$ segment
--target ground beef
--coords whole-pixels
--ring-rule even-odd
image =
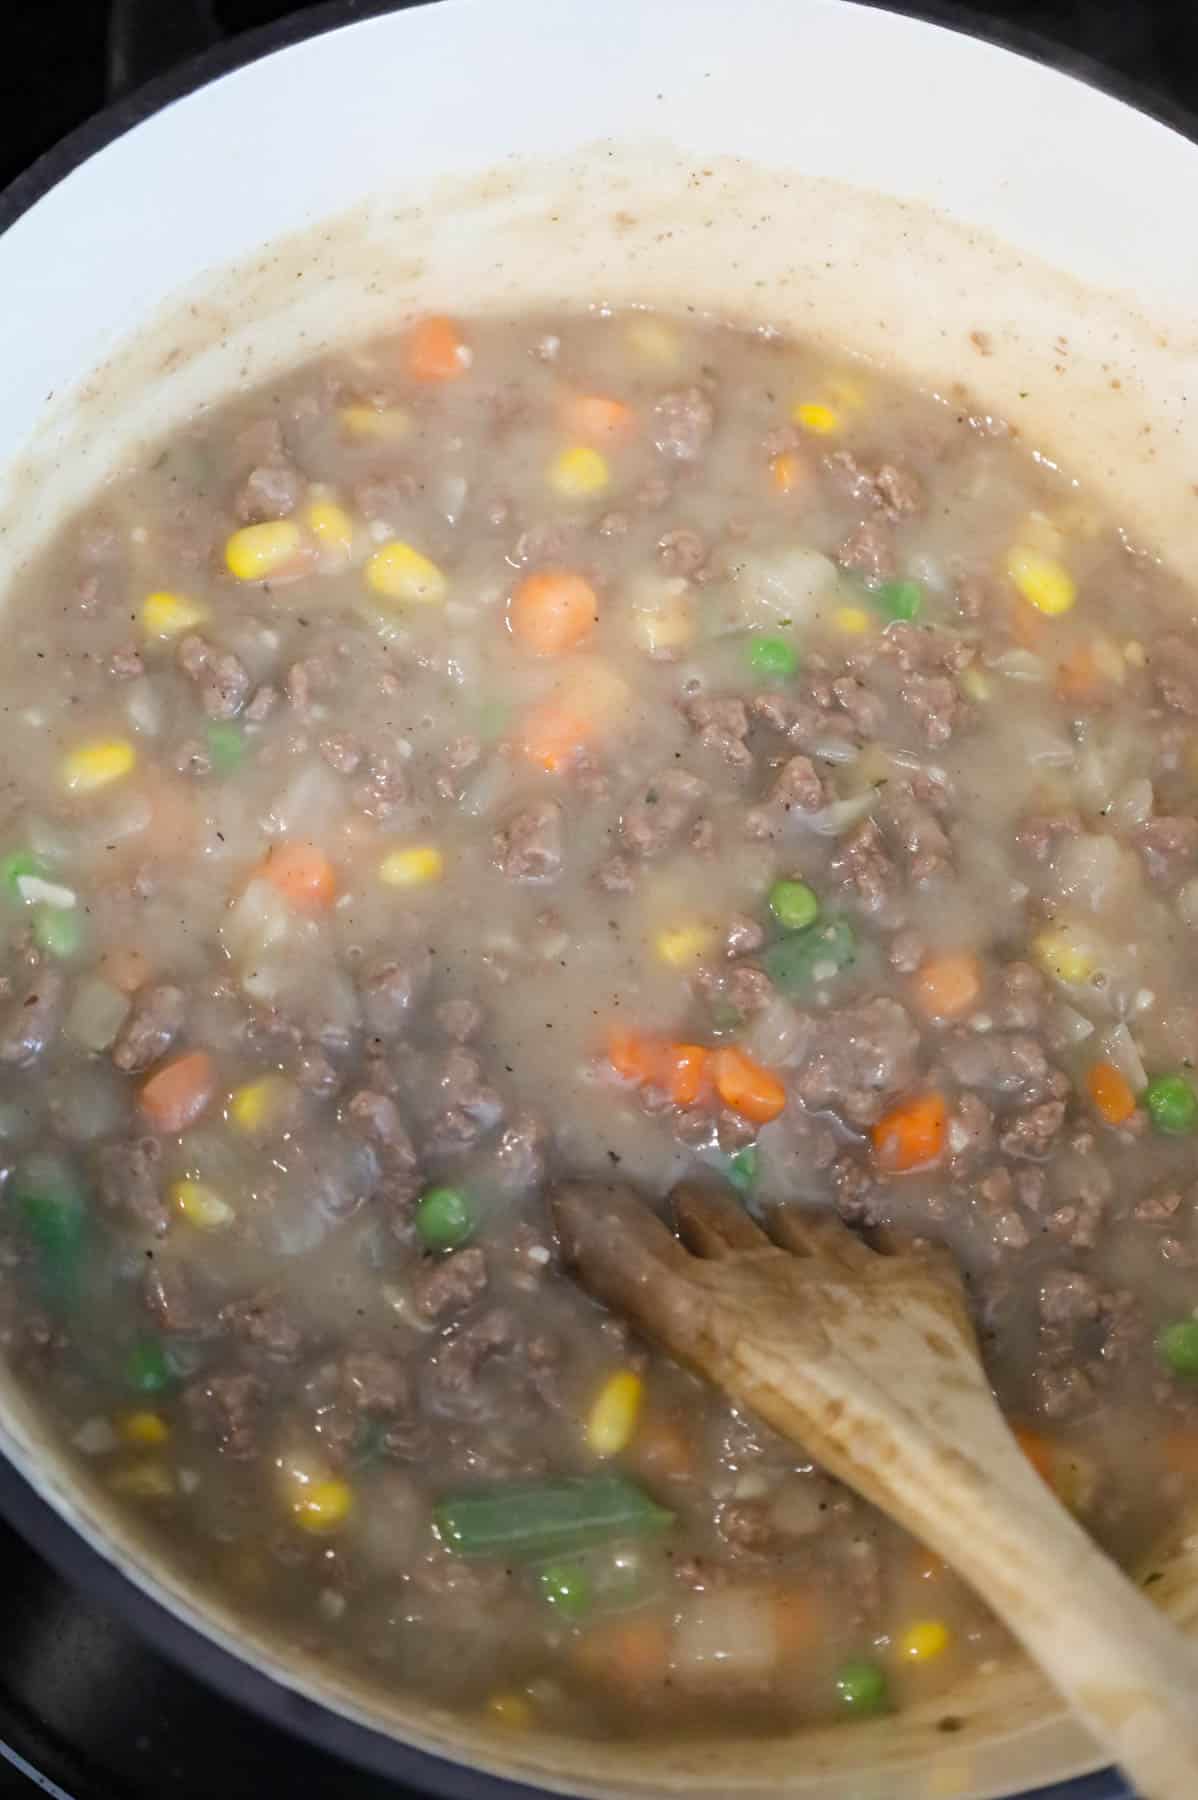
[[[437,1027],[446,1037],[455,1042],[466,1043],[477,1036],[483,1022],[482,1008],[475,1001],[465,997],[457,997],[441,1002],[435,1009],[434,1016]]]
[[[934,747],[942,745],[948,741],[967,710],[962,694],[952,679],[945,675],[927,675],[912,673],[904,678],[900,686],[900,699],[914,715],[926,743]]]
[[[868,582],[884,582],[893,579],[897,572],[898,563],[892,528],[888,524],[867,520],[858,525],[842,543],[836,553],[836,560],[842,568],[861,574]]]
[[[989,1152],[993,1145],[994,1119],[992,1111],[976,1094],[964,1093],[956,1098],[949,1116],[948,1131],[948,1147],[951,1172],[957,1176],[972,1167]]]
[[[1015,841],[1019,848],[1038,862],[1047,862],[1055,852],[1060,839],[1079,835],[1084,827],[1081,817],[1075,810],[1055,813],[1032,813],[1021,820],[1015,831]]]
[[[707,550],[703,540],[696,531],[686,529],[678,529],[666,533],[658,541],[657,547],[658,559],[667,574],[683,577],[690,577],[700,570],[706,558]]]
[[[914,472],[885,461],[876,467],[860,463],[851,451],[842,450],[832,453],[826,460],[826,465],[852,498],[869,501],[880,508],[889,519],[895,520],[918,513],[923,507],[923,491],[921,482]]]
[[[65,1002],[65,985],[63,976],[54,969],[44,967],[36,969],[19,997],[0,1010],[0,1064],[23,1069],[30,1067],[39,1060],[57,1036]]]
[[[856,677],[844,676],[832,682],[832,692],[838,705],[848,716],[858,734],[863,738],[873,738],[879,734],[885,722],[886,708],[880,697],[873,693]]]
[[[910,1085],[916,1070],[920,1038],[906,1011],[897,1001],[880,995],[819,1018],[811,1047],[795,1079],[795,1089],[805,1106],[813,1110],[832,1110],[854,1126],[872,1125],[882,1114],[886,1100]]]
[[[625,894],[631,892],[635,884],[635,866],[627,856],[615,855],[602,860],[595,873],[595,878],[600,888],[605,892],[611,894]]]
[[[683,711],[692,729],[698,734],[702,745],[717,752],[733,767],[746,768],[752,765],[752,755],[745,742],[749,728],[749,718],[744,702],[738,698],[701,696],[685,703]]]
[[[1038,1041],[1027,1034],[998,1032],[978,1033],[960,1027],[946,1035],[940,1046],[941,1060],[958,1086],[979,1090],[1024,1104],[1034,1104],[1053,1096],[1054,1074]]]
[[[388,1095],[364,1089],[355,1093],[346,1105],[346,1114],[381,1151],[384,1168],[390,1172],[415,1172],[418,1166],[416,1151],[393,1098]]]
[[[876,814],[883,836],[913,884],[922,885],[944,874],[952,864],[952,846],[932,808],[911,783],[900,780],[887,781],[879,796]]]
[[[1170,635],[1160,640],[1150,652],[1149,665],[1153,681],[1160,698],[1166,707],[1190,717],[1198,717],[1198,652],[1189,640],[1175,635]]]
[[[248,724],[259,724],[266,720],[275,709],[280,699],[278,690],[270,684],[262,684],[255,689],[247,705],[243,717]]]
[[[423,1266],[416,1276],[413,1286],[413,1302],[417,1311],[426,1317],[436,1318],[451,1310],[456,1317],[474,1303],[487,1288],[487,1267],[483,1252],[476,1247],[467,1247]]]
[[[840,839],[838,848],[830,861],[830,872],[866,915],[894,918],[895,903],[902,887],[902,879],[898,869],[884,845],[879,827],[873,819],[865,818]]]
[[[493,1152],[492,1163],[492,1178],[501,1189],[510,1194],[524,1194],[537,1187],[544,1180],[548,1133],[541,1120],[527,1112],[518,1114],[504,1129]]]
[[[665,769],[650,782],[639,797],[624,813],[620,822],[621,838],[626,849],[646,858],[659,854],[678,840],[708,793],[706,783],[681,769]]]
[[[187,1001],[183,990],[171,984],[150,984],[136,991],[130,1011],[118,1033],[111,1050],[112,1061],[117,1068],[127,1073],[140,1073],[148,1069],[166,1053],[182,1030],[186,1015]]]
[[[729,957],[737,957],[749,954],[761,948],[765,942],[765,931],[763,926],[755,919],[746,914],[734,913],[727,920],[724,931],[724,947]]]
[[[517,1315],[507,1308],[494,1307],[471,1324],[461,1328],[437,1349],[425,1371],[424,1390],[432,1411],[467,1417],[480,1415],[484,1407],[484,1397],[479,1391],[479,1377],[486,1365],[495,1357],[509,1355],[525,1342],[522,1328]]]
[[[1131,841],[1139,852],[1149,875],[1156,881],[1176,881],[1190,871],[1198,853],[1198,817],[1157,817],[1144,822],[1131,833]]]
[[[303,495],[304,483],[298,471],[287,462],[263,463],[252,469],[238,490],[233,503],[234,514],[241,524],[251,524],[288,517],[295,511]]]
[[[1030,1233],[1016,1202],[1016,1187],[1010,1171],[1002,1166],[990,1170],[973,1186],[969,1196],[983,1223],[993,1249],[1000,1254],[1008,1251],[1025,1249],[1030,1241]]]
[[[101,1202],[107,1210],[159,1235],[166,1231],[169,1219],[162,1195],[161,1143],[157,1138],[146,1136],[136,1139],[103,1145],[96,1153],[97,1189]]]
[[[792,811],[817,812],[824,806],[826,799],[823,784],[810,759],[803,754],[790,757],[775,775],[763,804],[753,807],[745,814],[744,829],[748,836],[760,839],[777,837],[781,832],[787,818]]]
[[[445,748],[434,784],[439,795],[448,800],[459,799],[465,785],[462,778],[470,771],[477,768],[482,758],[482,746],[478,737],[463,735],[451,741]]]
[[[241,1371],[228,1373],[208,1373],[194,1380],[184,1389],[182,1398],[191,1428],[198,1436],[214,1438],[225,1453],[239,1460],[256,1457],[259,1448],[258,1427],[269,1390],[256,1374]]]
[[[995,1025],[1001,1029],[1032,1034],[1040,1029],[1044,1011],[1050,999],[1048,985],[1043,975],[1031,965],[1023,962],[1013,962],[1003,966],[999,972],[991,1011]]]
[[[204,1337],[212,1330],[214,1322],[211,1310],[198,1300],[187,1264],[166,1262],[160,1254],[148,1262],[143,1278],[142,1291],[145,1308],[159,1329],[165,1333]]]
[[[412,1383],[406,1367],[395,1355],[367,1346],[350,1348],[341,1356],[320,1368],[307,1384],[308,1394],[319,1401],[344,1403],[354,1414],[383,1418],[391,1418],[408,1412],[413,1404]]]
[[[1100,1310],[1101,1294],[1098,1284],[1094,1278],[1077,1270],[1062,1267],[1048,1271],[1041,1279],[1038,1305],[1041,1322],[1051,1327],[1067,1326],[1071,1328],[1080,1322],[1097,1319]]]
[[[496,1089],[483,1079],[482,1067],[478,1057],[465,1047],[455,1045],[429,1073],[429,1085],[425,1103],[433,1112],[427,1132],[428,1147],[435,1154],[448,1154],[470,1148],[499,1124],[504,1116],[504,1102]]]
[[[220,1319],[235,1338],[272,1361],[291,1362],[297,1359],[306,1344],[304,1334],[283,1297],[265,1291],[228,1303],[221,1310]]]
[[[999,1146],[1005,1155],[1015,1158],[1045,1159],[1053,1148],[1064,1121],[1065,1105],[1061,1099],[1050,1099],[1008,1115],[1004,1120],[999,1136]]]
[[[492,838],[494,858],[502,872],[513,880],[528,882],[546,882],[555,879],[561,871],[564,852],[564,820],[561,806],[556,801],[546,800],[518,811]]]
[[[710,399],[700,387],[692,387],[663,394],[653,406],[652,440],[660,454],[682,462],[694,462],[702,456],[714,428],[714,410]]]
[[[913,928],[908,927],[898,930],[890,941],[887,952],[887,959],[891,967],[901,974],[912,974],[917,971],[927,955],[927,943],[922,933]]]
[[[403,956],[371,963],[363,970],[358,983],[365,1021],[369,1031],[383,1038],[395,1036],[406,1029],[412,1013],[427,989],[432,974],[432,956],[426,947],[414,947]]]
[[[323,760],[338,773],[348,775],[355,773],[361,763],[362,755],[361,746],[346,732],[335,732],[322,737],[318,744],[318,750]]]
[[[118,647],[111,653],[108,663],[109,672],[115,679],[133,679],[143,674],[145,667],[144,660],[137,648],[131,644]]]
[[[221,651],[196,634],[190,634],[181,641],[178,653],[178,663],[183,672],[200,687],[201,700],[205,713],[212,719],[228,719],[236,716],[241,710],[251,687],[251,679],[241,661],[230,652]]]

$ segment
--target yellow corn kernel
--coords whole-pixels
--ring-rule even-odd
[[[897,1647],[900,1655],[907,1660],[921,1662],[932,1660],[942,1655],[949,1645],[951,1636],[948,1626],[942,1620],[922,1620],[914,1623],[900,1634]]]
[[[1142,668],[1146,666],[1147,656],[1142,643],[1136,640],[1129,640],[1123,646],[1123,656],[1128,665],[1137,668]]]
[[[1049,616],[1056,616],[1069,610],[1077,599],[1076,583],[1062,564],[1028,545],[1018,543],[1008,551],[1006,559],[1007,574],[1022,597],[1039,611]]]
[[[1067,984],[1076,985],[1087,981],[1094,973],[1094,959],[1079,945],[1071,941],[1065,931],[1047,930],[1038,934],[1033,944],[1036,960],[1045,973]]]
[[[398,887],[415,887],[439,881],[444,872],[445,860],[441,851],[433,846],[416,846],[410,848],[392,851],[382,859],[378,870],[379,878],[387,885]]]
[[[836,629],[846,635],[857,636],[865,635],[871,630],[873,623],[871,615],[863,608],[851,606],[837,608],[832,615],[832,622]]]
[[[593,447],[580,445],[564,450],[557,455],[549,466],[548,475],[549,485],[561,496],[572,499],[583,498],[602,492],[610,483],[610,471],[606,458]]]
[[[345,1481],[335,1478],[313,1482],[292,1501],[292,1512],[297,1524],[303,1529],[314,1535],[323,1535],[337,1530],[345,1523],[353,1509],[354,1501],[353,1491]]]
[[[518,1693],[501,1691],[491,1695],[486,1702],[485,1713],[491,1722],[509,1729],[523,1731],[531,1729],[535,1722],[534,1709],[526,1696]]]
[[[206,607],[182,594],[168,591],[157,591],[148,595],[142,606],[141,621],[143,629],[148,637],[167,638],[193,629],[209,617]]]
[[[293,1092],[290,1085],[281,1075],[269,1074],[256,1081],[237,1088],[230,1096],[227,1111],[230,1122],[245,1133],[254,1133],[269,1129],[284,1115]]]
[[[190,1224],[202,1230],[217,1230],[228,1226],[235,1220],[235,1211],[215,1190],[203,1183],[191,1180],[179,1180],[171,1189],[172,1202]]]
[[[992,684],[983,671],[973,666],[969,666],[961,673],[960,686],[966,697],[977,703],[983,703],[989,700],[992,694]]]
[[[594,1455],[605,1458],[617,1455],[625,1449],[634,1435],[639,1419],[643,1398],[643,1382],[641,1376],[631,1370],[622,1370],[610,1376],[598,1393],[587,1417],[585,1432],[587,1446]]]
[[[118,1432],[123,1441],[134,1447],[153,1448],[161,1446],[169,1440],[170,1430],[166,1422],[158,1413],[146,1409],[124,1415],[118,1423]]]
[[[246,526],[233,533],[225,544],[225,561],[229,572],[239,580],[249,582],[265,581],[281,573],[290,572],[304,547],[300,526],[293,520],[285,519]]]
[[[365,577],[368,587],[384,598],[409,604],[430,604],[443,602],[448,589],[446,578],[438,566],[408,543],[398,540],[391,540],[380,547],[365,565]]]
[[[657,933],[654,940],[655,952],[661,960],[673,967],[682,967],[698,961],[715,943],[715,933],[710,927],[698,924],[689,924],[663,929]]]
[[[335,501],[327,498],[319,498],[312,501],[306,509],[305,523],[323,550],[347,557],[351,553],[353,537],[353,524],[349,513]]]
[[[640,611],[633,615],[633,632],[637,645],[651,655],[664,653],[684,647],[692,641],[694,628],[691,606],[685,597],[677,597],[669,600],[655,611]]]
[[[343,406],[338,413],[339,422],[348,436],[361,439],[392,440],[405,436],[410,426],[410,416],[404,409],[397,407],[378,408],[362,404]]]
[[[97,741],[81,746],[67,756],[63,768],[64,785],[72,792],[87,793],[104,787],[128,775],[136,764],[136,753],[132,745],[123,740],[114,739]]]
[[[626,328],[625,337],[628,347],[643,361],[662,369],[676,367],[679,361],[681,348],[678,333],[669,325],[660,320],[646,316],[640,316],[631,320]]]
[[[153,1459],[145,1459],[127,1465],[115,1471],[109,1481],[114,1491],[126,1497],[150,1500],[171,1498],[176,1490],[172,1471],[161,1462]]]
[[[840,415],[834,408],[822,402],[800,402],[794,407],[792,415],[793,421],[804,429],[816,435],[825,436],[835,433],[841,425]]]

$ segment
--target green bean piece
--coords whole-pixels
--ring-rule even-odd
[[[232,721],[211,721],[206,728],[208,750],[213,770],[220,776],[232,774],[240,767],[245,758],[247,746],[243,727]]]
[[[603,1474],[463,1492],[445,1497],[433,1511],[437,1533],[449,1549],[467,1558],[535,1559],[567,1556],[607,1542],[656,1534],[672,1524],[673,1514],[658,1506],[647,1494],[619,1474]]]
[[[82,946],[83,934],[79,908],[62,909],[46,904],[39,904],[33,910],[33,937],[39,948],[56,959],[65,960],[77,955]]]
[[[49,1298],[67,1301],[75,1296],[85,1245],[87,1218],[85,1186],[73,1165],[58,1153],[34,1150],[18,1162],[10,1182],[9,1200],[36,1250],[42,1287]]]
[[[126,1357],[124,1371],[127,1384],[136,1392],[146,1395],[161,1393],[171,1384],[172,1373],[162,1345],[156,1338],[143,1338],[133,1345]]]
[[[737,1152],[730,1160],[727,1172],[728,1181],[742,1194],[750,1192],[755,1184],[758,1175],[759,1155],[757,1144],[752,1144]]]
[[[789,935],[766,950],[762,959],[765,970],[774,986],[783,994],[801,993],[851,966],[856,959],[856,936],[849,921],[840,917],[828,917],[799,932]]]
[[[569,1621],[576,1622],[585,1616],[591,1609],[593,1597],[591,1577],[581,1564],[557,1562],[544,1568],[538,1573],[538,1585],[544,1601]]]

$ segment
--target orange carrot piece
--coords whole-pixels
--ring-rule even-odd
[[[1052,1442],[1039,1432],[1028,1426],[1013,1427],[1013,1434],[1026,1458],[1049,1487],[1055,1487],[1055,1450]]]
[[[635,416],[632,408],[623,402],[604,395],[587,393],[570,396],[564,410],[566,427],[579,437],[587,441],[608,440],[627,435],[633,425]]]
[[[519,583],[511,597],[508,616],[512,634],[537,656],[557,655],[576,647],[589,636],[598,620],[598,600],[594,588],[582,575],[566,569],[547,569],[531,574]]]
[[[143,952],[130,948],[115,948],[103,953],[97,971],[101,979],[127,994],[131,994],[148,980],[152,966]]]
[[[977,958],[967,951],[956,951],[930,957],[919,968],[915,982],[915,997],[921,1011],[930,1021],[941,1022],[959,1017],[969,1011],[979,998],[982,984],[980,967]]]
[[[769,467],[772,486],[779,494],[790,495],[799,490],[804,483],[805,471],[802,461],[794,452],[785,451],[771,457]]]
[[[792,1583],[776,1586],[771,1596],[775,1637],[779,1656],[783,1662],[794,1663],[804,1662],[821,1635],[821,1611],[810,1588]]]
[[[715,1085],[721,1099],[729,1107],[754,1123],[766,1124],[779,1115],[785,1107],[786,1095],[783,1085],[774,1074],[757,1063],[743,1052],[732,1047],[721,1047],[715,1051],[712,1061]]]
[[[944,1096],[934,1091],[914,1096],[893,1108],[873,1127],[872,1140],[876,1159],[883,1170],[893,1173],[909,1172],[932,1163],[942,1154],[947,1136],[947,1110]]]
[[[1198,1433],[1191,1427],[1179,1426],[1167,1433],[1162,1442],[1163,1459],[1168,1471],[1198,1480]]]
[[[1136,1113],[1136,1100],[1132,1088],[1121,1072],[1110,1063],[1100,1062],[1091,1066],[1085,1077],[1086,1090],[1096,1110],[1104,1122],[1114,1127],[1124,1124]]]
[[[172,1135],[182,1132],[197,1121],[212,1100],[216,1087],[216,1073],[212,1058],[206,1051],[197,1050],[176,1058],[158,1070],[143,1084],[139,1096],[139,1104],[148,1121],[156,1130]]]
[[[296,841],[273,846],[257,872],[268,880],[296,911],[314,913],[326,910],[334,901],[337,886],[335,872],[329,859],[319,847],[311,843]]]
[[[1057,667],[1056,692],[1058,699],[1088,706],[1100,697],[1106,684],[1092,652],[1086,645],[1079,645]]]
[[[607,1041],[608,1059],[615,1071],[626,1079],[642,1084],[656,1080],[662,1068],[662,1049],[657,1040],[625,1028],[613,1028],[609,1033]]]
[[[671,1630],[669,1619],[658,1613],[642,1612],[631,1616],[600,1621],[585,1632],[574,1648],[575,1665],[587,1679],[619,1690],[634,1698],[644,1699],[651,1690],[665,1683],[670,1670]]]
[[[709,1081],[708,1067],[711,1053],[705,1046],[683,1043],[676,1043],[666,1046],[663,1057],[666,1089],[672,1101],[679,1106],[693,1106],[707,1093]]]
[[[637,1470],[651,1490],[662,1484],[689,1480],[696,1470],[696,1447],[692,1429],[684,1419],[657,1407],[642,1414],[631,1448],[631,1454]]]
[[[407,372],[412,379],[424,383],[437,383],[457,379],[465,373],[470,363],[470,355],[463,338],[452,319],[434,314],[419,321],[407,333],[404,351],[404,361]]]
[[[583,752],[592,734],[592,721],[577,708],[561,701],[548,700],[535,707],[525,719],[520,738],[520,747],[528,759],[550,773],[558,773],[569,767]]]

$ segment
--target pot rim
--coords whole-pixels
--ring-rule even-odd
[[[335,1757],[444,1800],[541,1800],[548,1791],[437,1756],[346,1716],[286,1686],[191,1625],[150,1594],[67,1522],[0,1452],[0,1513],[69,1584],[85,1589],[173,1663],[276,1728],[297,1736]],[[427,0],[327,0],[204,49],[105,106],[45,151],[0,192],[0,236],[65,179],[102,150],[176,102],[247,65],[331,31],[431,3]],[[1198,144],[1198,115],[1084,54],[1063,48],[1036,31],[945,0],[920,0],[913,6],[884,7],[875,0],[837,0],[864,10],[893,11],[911,20],[1009,52],[1097,90]],[[1009,1800],[1131,1800],[1119,1771],[1109,1768],[1059,1783],[1010,1795]]]

